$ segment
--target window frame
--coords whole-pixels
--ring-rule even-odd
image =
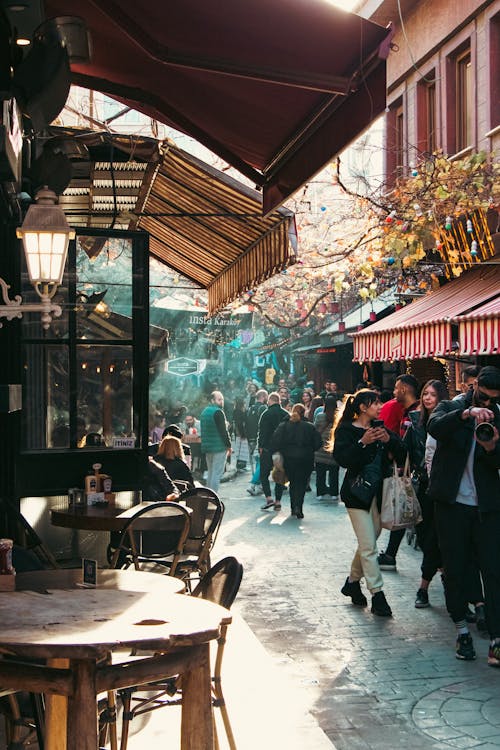
[[[82,227],[77,229],[77,238],[81,236],[130,238],[132,242],[132,263],[131,274],[132,296],[132,338],[115,340],[82,340],[76,338],[76,311],[69,306],[68,315],[68,336],[64,339],[51,337],[50,332],[30,337],[21,337],[21,346],[32,344],[49,347],[50,345],[67,346],[69,359],[69,395],[70,448],[21,448],[16,473],[16,493],[18,497],[31,495],[35,496],[65,492],[70,486],[82,486],[84,476],[95,462],[101,463],[105,472],[113,476],[113,487],[118,490],[133,490],[140,489],[147,462],[148,429],[149,369],[149,236],[145,231],[109,230]],[[138,437],[138,444],[135,448],[121,449],[103,447],[93,448],[77,448],[76,443],[76,423],[77,405],[76,378],[77,348],[82,342],[96,345],[100,347],[131,344],[132,348],[132,399],[134,432]],[[68,285],[68,301],[74,300],[76,293],[76,239],[70,243],[66,270]],[[47,420],[46,412],[37,417]]]

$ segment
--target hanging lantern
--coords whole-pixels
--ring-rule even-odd
[[[396,213],[393,209],[388,215],[385,220],[387,224],[388,223],[392,223],[396,216]]]
[[[338,331],[341,333],[345,332],[346,328],[346,326],[345,321],[341,320],[340,320],[338,324]]]
[[[476,240],[473,240],[471,244],[471,248],[470,250],[471,256],[476,257],[478,254],[478,244]]]
[[[418,175],[419,174],[417,169],[415,168],[417,167],[413,167],[411,171],[411,175],[414,177],[417,177]]]
[[[375,322],[377,319],[377,315],[375,311],[373,310],[372,310],[369,315],[369,318],[370,322]]]
[[[363,324],[358,324],[356,329],[358,332],[363,330],[364,327]]]
[[[325,302],[323,301],[319,304],[318,308],[318,312],[323,315],[326,314],[327,310],[327,306]]]
[[[451,216],[447,216],[445,222],[445,228],[448,232],[449,231],[452,229],[452,222],[453,220]]]
[[[395,310],[397,311],[401,309],[402,308],[402,304],[398,302],[398,303],[395,304]]]
[[[335,301],[333,301],[329,303],[329,310],[331,314],[336,314],[339,312],[340,306],[339,308],[339,303]]]
[[[296,302],[297,310],[302,310],[304,307],[304,301],[303,299],[299,297]]]
[[[473,225],[471,220],[469,219],[468,218],[466,225],[466,230],[468,234],[472,234],[473,230]]]

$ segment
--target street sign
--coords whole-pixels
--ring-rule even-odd
[[[167,372],[181,377],[193,374],[197,374],[199,370],[198,362],[199,361],[183,357],[182,357],[167,361],[166,366],[166,370]]]

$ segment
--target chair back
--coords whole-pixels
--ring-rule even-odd
[[[243,567],[235,557],[226,557],[217,562],[202,578],[191,594],[192,596],[196,596],[213,602],[228,609],[231,607],[239,590],[243,574]]]
[[[186,504],[192,511],[190,530],[184,548],[184,554],[198,557],[201,561],[207,558],[214,543],[223,517],[224,507],[222,502],[214,491],[205,487],[195,487],[181,494],[178,499]]]
[[[149,562],[157,562],[169,568],[169,574],[174,576],[179,557],[183,552],[185,543],[189,532],[191,520],[189,509],[175,502],[157,502],[140,509],[132,516],[125,521],[120,537],[120,542],[114,554],[112,565],[115,566],[118,560],[123,558],[124,553],[127,557],[127,563],[133,562],[136,569],[140,569],[140,565]]]

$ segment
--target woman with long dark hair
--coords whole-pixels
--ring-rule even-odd
[[[435,440],[427,434],[427,424],[430,416],[439,402],[449,398],[446,386],[439,380],[431,379],[426,382],[421,391],[419,411],[409,412],[411,423],[404,439],[408,449],[413,477],[417,485],[417,494],[422,510],[422,522],[415,527],[418,545],[423,552],[423,558],[421,567],[422,577],[416,596],[415,607],[421,609],[429,606],[428,591],[429,584],[437,571],[441,566],[441,557],[434,522],[434,507],[427,494],[428,481],[432,459],[436,444]]]
[[[295,404],[292,409],[289,420],[282,422],[274,432],[271,443],[272,452],[280,451],[283,456],[285,473],[289,481],[289,489],[291,508],[291,515],[300,519],[304,518],[303,509],[303,501],[310,476],[314,466],[314,453],[321,445],[321,437],[313,425],[305,420],[304,416],[305,408],[303,404]]]
[[[362,389],[346,398],[343,409],[336,418],[333,430],[333,456],[339,464],[347,469],[341,489],[341,497],[345,504],[358,542],[358,546],[351,564],[350,572],[340,593],[351,598],[353,605],[366,606],[367,600],[360,587],[360,582],[363,577],[372,596],[371,610],[375,615],[388,617],[393,615],[383,591],[383,580],[377,558],[377,539],[381,530],[380,510],[383,478],[390,475],[393,459],[400,463],[405,459],[406,451],[400,438],[377,423],[381,407],[378,393],[369,389]],[[368,487],[367,498],[359,495],[355,487],[360,482]]]

